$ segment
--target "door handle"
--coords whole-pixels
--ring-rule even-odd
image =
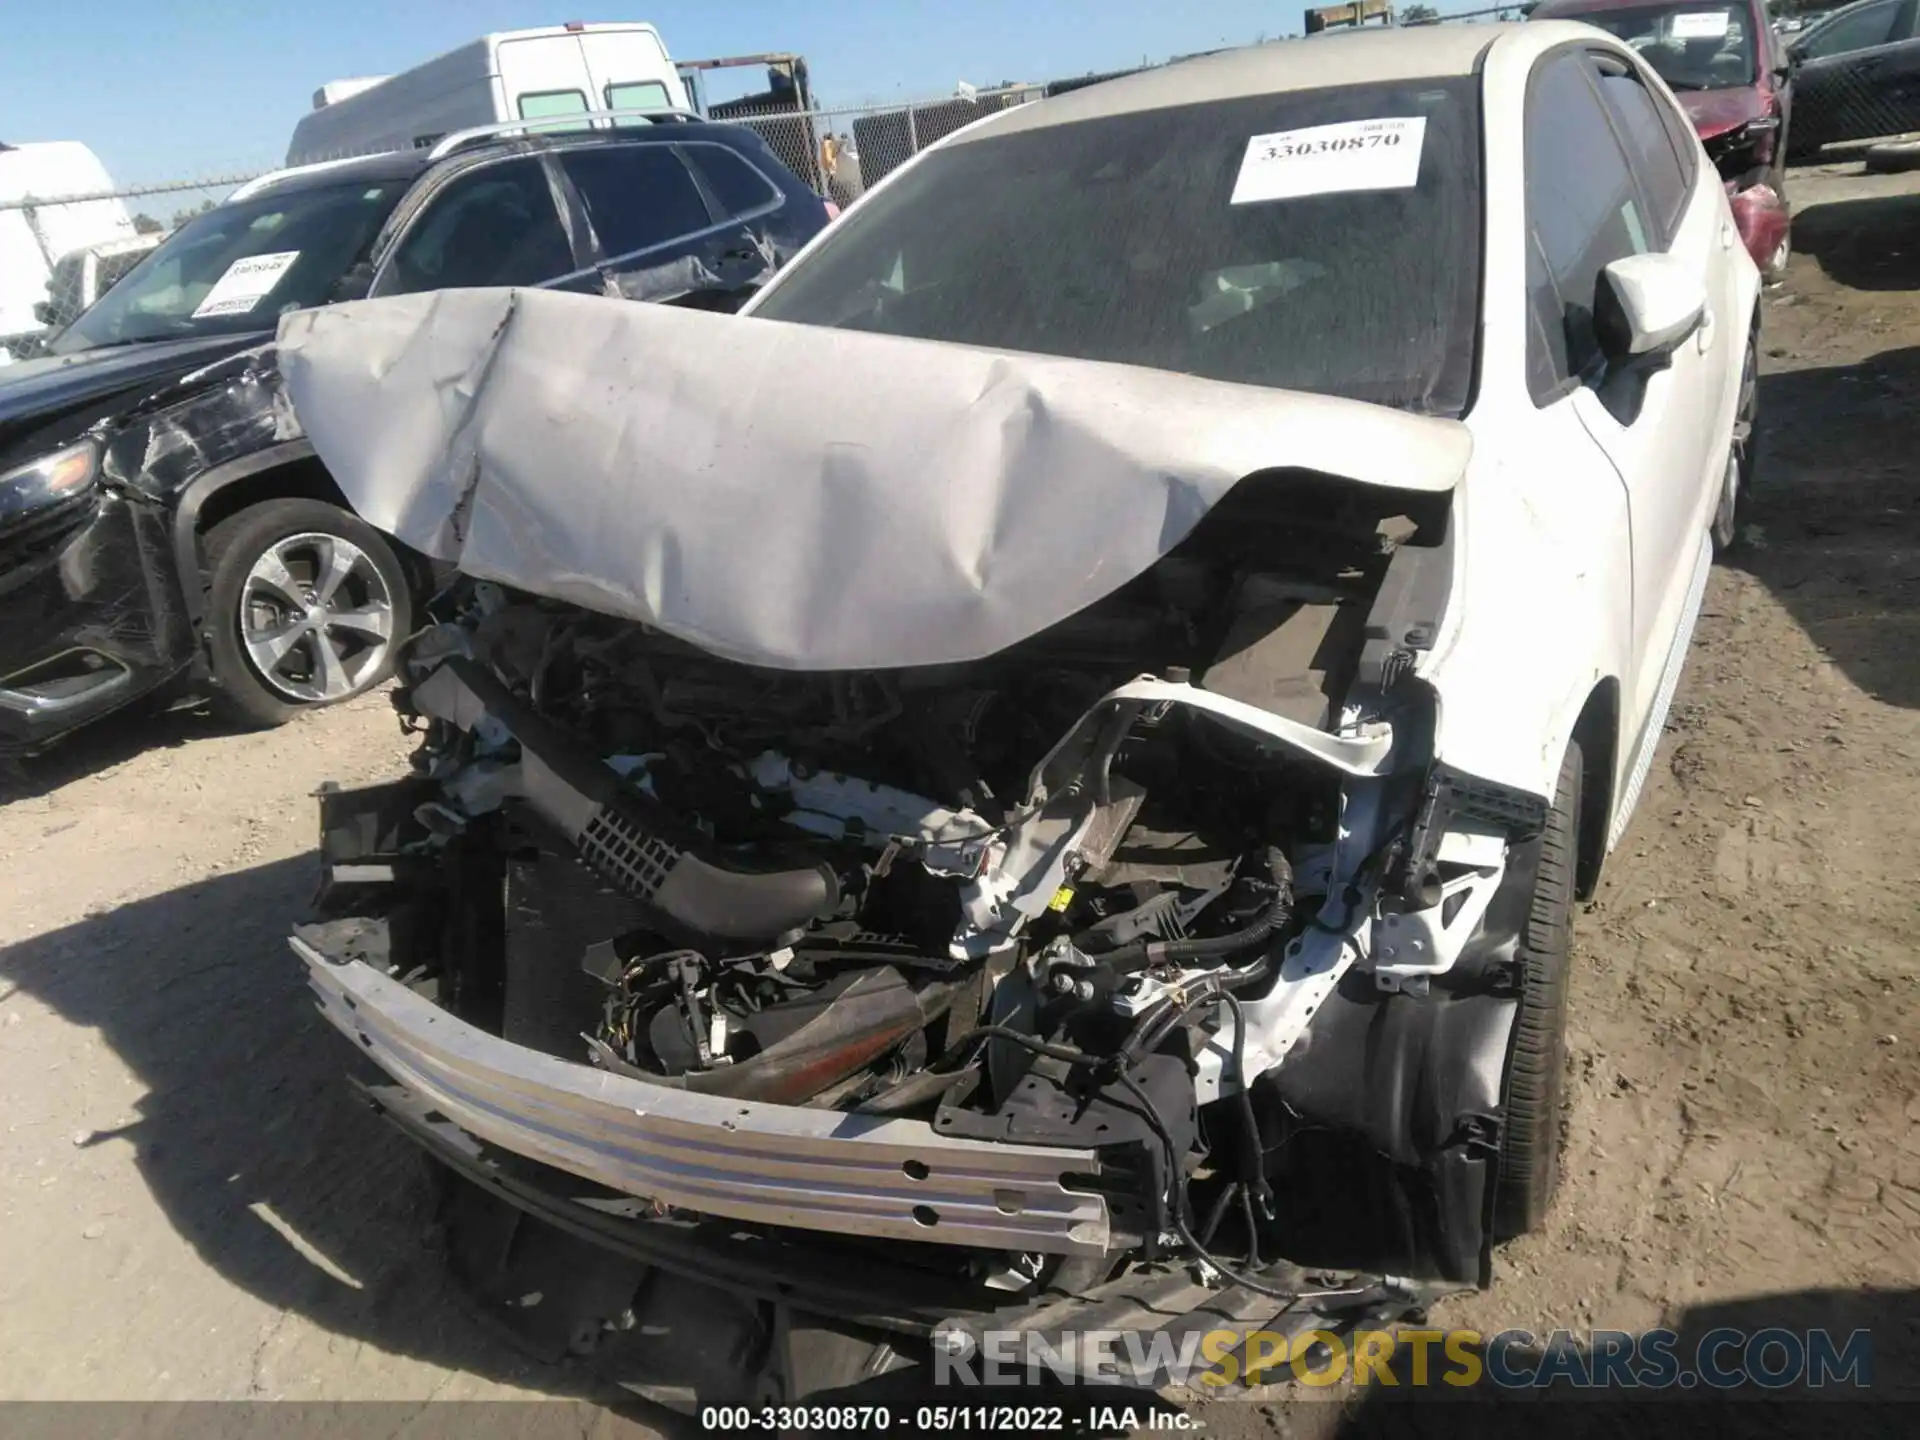
[[[1703,310],[1700,322],[1696,332],[1698,353],[1704,354],[1709,351],[1715,338],[1716,322],[1713,310],[1709,307]]]
[[[1722,249],[1732,249],[1736,239],[1736,231],[1730,223],[1723,222],[1719,234],[1719,240]]]

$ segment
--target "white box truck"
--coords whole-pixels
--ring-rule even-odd
[[[298,122],[285,160],[289,167],[344,157],[426,146],[455,131],[523,119],[551,119],[590,110],[690,108],[685,87],[655,27],[645,23],[570,23],[561,26],[488,34],[404,72],[390,76],[329,82],[314,93],[312,111]]]
[[[79,249],[136,236],[132,217],[123,201],[111,196],[72,203],[35,203],[77,195],[102,195],[115,189],[106,168],[85,144],[70,141],[12,145],[0,144],[0,365],[12,358],[12,346],[33,340],[47,327],[34,308],[51,299],[46,283],[61,258]]]

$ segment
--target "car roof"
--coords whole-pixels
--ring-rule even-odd
[[[1729,4],[1750,12],[1755,8],[1755,0],[1542,0],[1527,13],[1529,19],[1568,18],[1592,13],[1655,8],[1722,8]]]
[[[1014,132],[1180,106],[1331,87],[1471,75],[1486,48],[1514,25],[1453,23],[1402,28],[1385,27],[1315,35],[1311,44],[1299,39],[1269,42],[1213,54],[1104,82],[1039,102],[1017,106],[957,140],[985,139]]]
[[[257,180],[242,188],[246,199],[268,196],[283,196],[345,183],[410,179],[427,169],[429,163],[425,149],[381,153],[296,167]]]
[[[477,139],[435,162],[429,148],[394,151],[298,167],[254,182],[246,190],[245,199],[269,195],[281,196],[345,182],[413,179],[434,165],[468,165],[480,159],[531,151],[576,148],[612,143],[663,143],[719,139],[764,144],[750,127],[732,123],[705,121],[685,121],[668,124],[626,125],[619,129],[507,135]]]

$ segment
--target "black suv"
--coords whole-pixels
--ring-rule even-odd
[[[533,286],[731,310],[827,223],[832,212],[747,128],[664,114],[536,135],[452,137],[437,148],[306,167],[258,181],[183,226],[50,344],[47,356],[0,371],[0,755],[28,751],[186,675],[199,679],[229,719],[267,725],[363,691],[383,678],[429,576],[420,559],[349,513],[283,398],[270,340],[282,312],[345,300],[460,287]]]

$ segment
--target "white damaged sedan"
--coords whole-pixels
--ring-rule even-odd
[[[674,1382],[705,1395],[781,1393],[909,1360],[941,1320],[1048,1335],[1096,1328],[1173,1341],[1129,1348],[1145,1381],[1209,1330],[1345,1328],[1408,1314],[1441,1290],[1486,1282],[1491,1246],[1540,1222],[1554,1192],[1572,911],[1627,826],[1684,659],[1716,542],[1729,543],[1750,463],[1759,286],[1717,176],[1669,91],[1630,49],[1583,25],[1424,28],[1240,49],[992,114],[903,166],[819,237],[737,317],[540,291],[451,291],[287,316],[279,356],[296,414],[349,502],[369,522],[460,573],[404,656],[397,702],[422,739],[407,780],[323,796],[324,915],[293,939],[328,1016],[385,1074],[376,1107],[459,1174],[455,1253],[493,1234],[473,1207],[505,1207],[592,1245],[599,1261],[485,1281],[502,1297],[541,1293],[567,1335],[623,1337],[634,1374],[689,1362],[639,1341],[711,1291],[704,1353],[760,1357]]]

